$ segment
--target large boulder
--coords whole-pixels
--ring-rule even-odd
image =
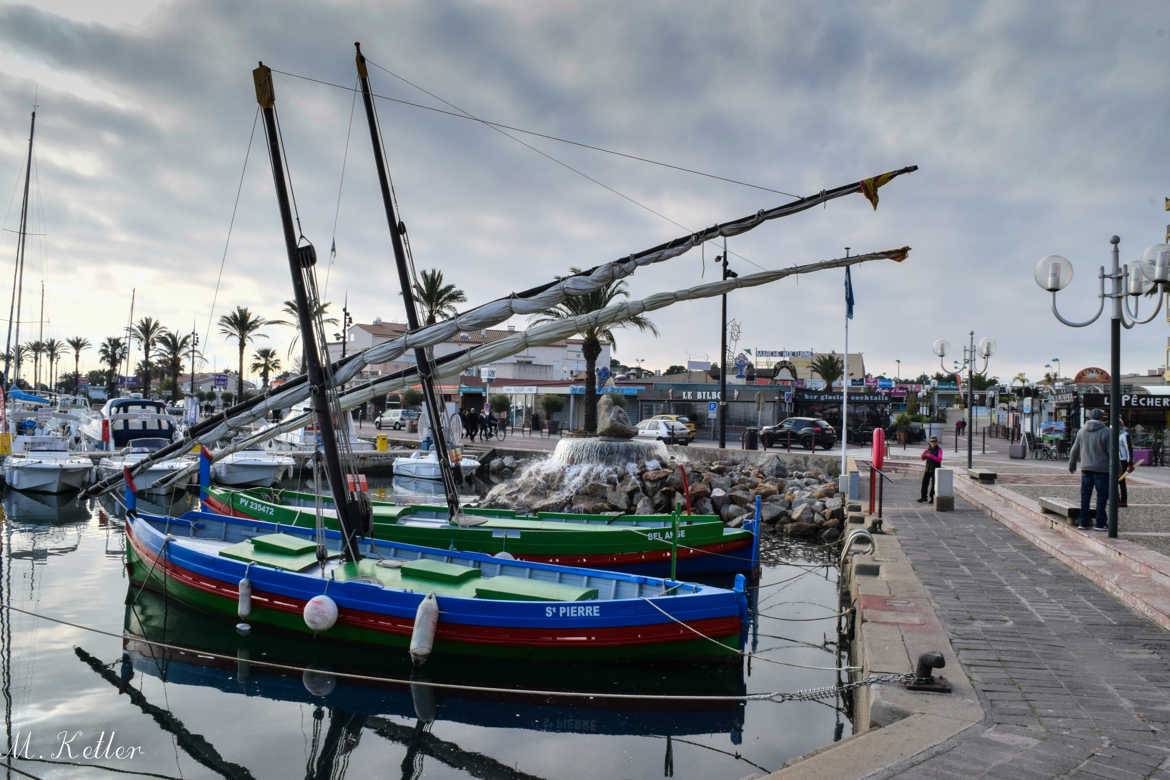
[[[836,495],[838,491],[836,482],[828,482],[815,490],[813,494],[815,498],[829,498]]]
[[[746,507],[754,502],[753,496],[744,490],[736,489],[729,492],[729,500],[733,503],[742,507]]]
[[[790,536],[798,538],[807,539],[814,538],[820,534],[822,529],[816,523],[802,522],[791,522],[783,527],[785,533]]]
[[[777,502],[769,502],[765,501],[761,505],[760,515],[761,521],[767,524],[775,524],[785,512],[784,506]]]
[[[700,481],[699,482],[690,484],[690,493],[692,502],[711,496],[711,488],[706,482]]]
[[[629,511],[630,503],[630,495],[622,490],[620,486],[614,486],[607,492],[606,499],[607,503],[614,509],[623,512]]]
[[[634,514],[639,515],[651,515],[656,513],[650,497],[642,496],[635,507]]]
[[[716,488],[711,491],[710,500],[717,511],[722,509],[730,500],[727,492],[720,488]]]
[[[692,502],[692,510],[693,514],[710,515],[716,514],[716,511],[711,501],[708,497],[704,497]]]
[[[777,495],[778,491],[774,485],[767,483],[763,483],[754,489],[754,495],[759,496],[765,499],[769,497]]]
[[[790,511],[790,516],[793,522],[802,523],[810,523],[814,522],[815,514],[812,505],[808,503],[795,504]]]
[[[724,523],[728,525],[734,524],[733,527],[739,527],[742,523],[742,517],[746,514],[746,510],[741,507],[734,504],[728,504],[721,510],[720,515]]]
[[[626,410],[616,404],[609,393],[602,395],[597,407],[598,423],[597,434],[601,436],[631,439],[637,435],[637,429],[631,425]]]

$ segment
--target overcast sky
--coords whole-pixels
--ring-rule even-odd
[[[593,3],[105,2],[41,0],[0,7],[0,183],[6,231],[18,226],[30,109],[38,103],[30,232],[24,287],[22,339],[37,328],[39,282],[45,284],[45,337],[87,336],[95,345],[124,328],[136,288],[135,318],[150,314],[174,330],[207,332],[208,322],[240,304],[273,319],[292,292],[261,128],[256,130],[221,279],[216,287],[256,108],[251,72],[256,63],[338,84],[354,85],[353,41],[377,64],[370,77],[378,94],[438,107],[441,99],[483,118],[802,196],[913,163],[921,169],[882,188],[877,212],[858,194],[731,239],[732,267],[742,273],[904,245],[914,248],[907,262],[858,266],[849,346],[864,353],[868,371],[911,374],[931,368],[933,338],[964,341],[968,330],[999,340],[991,371],[1006,380],[1020,370],[1036,380],[1055,356],[1067,377],[1086,365],[1108,367],[1108,321],[1075,330],[1057,323],[1031,273],[1038,258],[1056,252],[1072,260],[1077,276],[1059,300],[1065,316],[1083,320],[1097,311],[1096,268],[1109,261],[1109,236],[1120,234],[1123,263],[1165,238],[1170,126],[1170,14],[1164,2]],[[439,268],[477,303],[791,199],[782,195],[528,136],[519,136],[555,161],[477,123],[387,101],[378,101],[394,182],[418,268]],[[337,311],[346,295],[355,321],[404,320],[361,102],[350,127],[352,92],[277,74],[277,104],[304,232],[320,251],[319,281]],[[732,295],[728,312],[742,324],[741,348],[841,350],[843,307],[841,272],[832,271]],[[661,338],[618,330],[616,356],[657,368],[719,354],[719,301],[715,299],[656,312]],[[716,276],[711,247],[659,266],[641,271],[628,284],[634,297],[709,281]],[[1162,368],[1170,329],[1163,317],[1123,334],[1123,370]],[[235,349],[212,325],[207,350],[217,369],[235,366]],[[5,231],[0,248],[0,283],[8,300],[16,235]],[[292,331],[273,325],[259,343],[285,350]],[[97,368],[96,350],[83,355],[82,368]],[[328,266],[335,214],[337,257]]]

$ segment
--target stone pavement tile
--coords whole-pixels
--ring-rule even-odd
[[[1145,772],[1136,772],[1123,768],[1119,766],[1095,760],[1091,760],[1079,767],[1084,771],[1091,772],[1106,778],[1112,778],[1115,780],[1140,780],[1146,776]]]

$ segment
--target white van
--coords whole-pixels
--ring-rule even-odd
[[[375,418],[374,423],[376,429],[380,430],[384,427],[388,427],[394,430],[399,430],[408,426],[410,421],[418,419],[419,413],[417,410],[405,409],[387,409],[381,413]]]

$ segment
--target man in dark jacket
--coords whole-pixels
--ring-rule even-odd
[[[935,477],[935,472],[942,464],[942,450],[936,436],[930,436],[929,445],[920,456],[924,463],[924,472],[921,487],[921,495],[918,503],[927,503],[934,499]]]
[[[1097,495],[1094,531],[1107,531],[1106,506],[1109,496],[1110,429],[1103,423],[1104,413],[1102,409],[1094,409],[1090,414],[1090,419],[1078,433],[1070,451],[1069,462],[1069,472],[1074,474],[1079,461],[1082,470],[1081,487],[1081,504],[1079,518],[1080,530],[1089,530],[1089,507],[1091,495],[1095,488]]]

